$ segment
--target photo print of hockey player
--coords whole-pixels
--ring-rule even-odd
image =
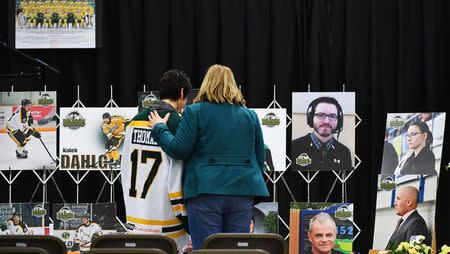
[[[425,175],[438,175],[441,162],[443,141],[445,126],[445,120],[446,114],[443,112],[429,112],[427,113],[391,113],[387,114],[386,133],[385,143],[383,152],[381,174],[410,175],[422,174]]]
[[[131,119],[127,119],[120,115],[116,115],[112,116],[107,112],[105,112],[102,117],[103,119],[102,129],[104,134],[107,136],[107,139],[105,147],[106,151],[106,155],[109,159],[106,163],[114,167],[119,166],[120,162],[118,149],[125,135],[125,130]]]
[[[5,203],[0,205],[0,235],[42,235],[49,233],[48,205],[49,204],[36,203]]]
[[[333,170],[337,171],[344,170],[349,171],[354,169],[355,139],[355,93],[351,92],[332,93],[318,92],[312,92],[304,93],[294,92],[292,95],[292,132],[291,153],[292,169],[306,171],[329,171]]]
[[[50,1],[40,0],[33,1],[23,0],[16,0],[10,11],[15,14],[15,44],[16,48],[94,48],[96,45],[96,34],[95,30],[96,26],[96,0],[54,0]]]
[[[82,253],[89,251],[92,242],[95,238],[105,234],[114,234],[117,232],[116,227],[116,207],[115,203],[63,203],[59,204],[53,204],[53,208],[54,228],[53,235],[61,239],[65,244],[68,252],[73,253],[81,252]]]
[[[127,126],[133,116],[137,114],[137,107],[111,108],[67,108],[61,107],[60,112],[63,121],[60,127],[60,170],[97,170],[112,169],[116,170],[120,169],[121,153],[123,147],[122,143]]]
[[[252,108],[256,113],[260,122],[264,140],[265,148],[265,171],[285,171],[286,167],[286,109],[280,108]]]
[[[80,216],[82,219],[82,223],[77,229],[75,233],[74,238],[75,243],[79,244],[80,252],[81,253],[88,252],[90,249],[91,244],[94,239],[103,234],[102,229],[100,225],[94,222],[91,222],[91,216],[89,213],[85,213]]]
[[[31,169],[54,169],[56,166],[56,127],[57,123],[56,110],[56,92],[2,92],[0,102],[0,152],[3,156],[0,159],[0,169],[10,169],[14,170]]]

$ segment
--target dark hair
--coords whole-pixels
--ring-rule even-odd
[[[176,100],[180,98],[181,89],[183,89],[183,99],[187,97],[191,88],[192,88],[189,78],[186,73],[180,70],[170,70],[165,72],[160,80],[160,86],[159,91],[160,95],[160,99],[167,99]]]
[[[409,124],[408,128],[413,125],[417,126],[420,130],[422,132],[427,133],[426,144],[427,148],[428,147],[432,144],[433,140],[433,135],[428,126],[425,122],[413,122]]]
[[[342,131],[343,125],[343,115],[342,108],[336,99],[331,97],[319,97],[312,101],[309,105],[307,109],[307,123],[312,129],[314,126],[313,119],[314,117],[316,108],[319,103],[324,103],[333,104],[337,107],[337,112],[338,122],[335,130],[334,133],[338,133]]]

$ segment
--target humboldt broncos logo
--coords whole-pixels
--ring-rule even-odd
[[[63,120],[63,126],[72,129],[77,129],[80,127],[84,127],[86,123],[86,120],[82,117],[80,113],[76,111],[73,111],[67,115]]]
[[[150,94],[146,96],[142,102],[142,107],[148,108],[150,106],[155,103],[158,99],[152,92]]]
[[[273,113],[268,113],[262,120],[262,125],[269,126],[267,127],[272,127],[276,126],[280,124],[280,119]]]
[[[335,212],[335,217],[341,220],[346,220],[352,217],[353,215],[352,210],[346,205],[341,205]]]
[[[296,164],[302,166],[307,166],[311,164],[311,158],[305,153],[303,153],[299,155],[296,159]]]
[[[64,206],[58,211],[56,216],[57,218],[58,219],[62,221],[68,221],[74,218],[74,212],[71,211],[69,207]]]
[[[40,96],[42,97],[38,99],[38,104],[44,106],[48,106],[53,104],[54,102],[54,101],[51,97],[50,99],[50,95],[46,93],[45,93]]]

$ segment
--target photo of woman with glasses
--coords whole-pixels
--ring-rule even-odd
[[[400,162],[395,171],[396,175],[400,174],[404,175],[409,174],[414,174],[435,175],[438,173],[435,169],[435,154],[431,151],[433,139],[433,135],[429,128],[428,124],[425,122],[418,122],[420,121],[410,123],[406,133],[404,136],[406,138],[407,144],[410,149]]]

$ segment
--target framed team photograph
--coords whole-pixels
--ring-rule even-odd
[[[354,169],[355,161],[355,92],[339,92],[335,93],[323,92],[293,92],[292,97],[292,130],[291,153],[290,158],[292,162],[291,169],[305,171],[349,171]]]
[[[270,233],[277,234],[279,233],[278,210],[278,202],[260,202],[254,206],[254,211],[251,222],[250,229],[250,233],[260,234],[263,233]]]
[[[393,174],[398,176],[398,178],[408,175],[424,174],[425,175],[437,175],[441,166],[442,153],[445,125],[446,112],[430,112],[428,113],[388,113],[387,117],[384,141],[384,145],[382,161],[381,174]]]
[[[58,121],[56,109],[56,91],[51,91],[41,92],[30,91],[26,92],[0,92],[0,154],[0,170],[29,170],[56,169],[57,164],[56,147],[56,132]]]
[[[26,1],[28,0],[10,0],[12,7],[10,16],[14,21],[11,36],[15,38],[15,48],[20,49],[61,48],[95,48],[99,45],[97,35],[97,29],[101,20],[99,16],[99,0],[75,0],[71,1],[59,0],[48,1],[44,0]]]
[[[408,180],[406,181],[398,178],[394,175],[387,175],[379,174],[378,181],[373,246],[374,250],[384,250],[388,248],[394,248],[402,242],[407,242],[415,237],[420,236],[425,236],[424,243],[430,246],[435,237],[433,233],[435,218],[436,199],[438,179],[437,175],[408,175]]]
[[[263,134],[265,147],[265,167],[266,171],[285,171],[286,167],[286,109],[262,109],[252,108],[257,114],[260,121],[261,126]]]
[[[0,235],[50,235],[49,220],[49,203],[0,203]]]
[[[116,225],[116,203],[61,203],[59,204],[53,204],[52,209],[53,221],[54,223],[52,235],[53,235],[61,239],[65,244],[68,252],[73,253],[85,252],[90,250],[90,247],[93,240],[100,235],[113,234],[117,232]]]
[[[60,170],[103,170],[107,169],[120,170],[121,153],[123,145],[123,140],[125,136],[125,131],[129,122],[137,113],[136,107],[122,108],[60,108],[61,123],[60,128]]]
[[[138,110],[141,111],[143,107],[144,108],[148,108],[152,104],[158,100],[160,99],[159,92],[160,91],[147,91],[145,92],[138,92]],[[188,96],[186,105],[189,105],[193,103],[193,101],[196,97],[198,95],[199,89],[190,89]]]
[[[290,212],[290,238],[289,242],[290,248],[290,253],[347,253],[352,252],[352,245],[354,232],[353,217],[353,204],[349,203],[314,203],[292,202]]]

